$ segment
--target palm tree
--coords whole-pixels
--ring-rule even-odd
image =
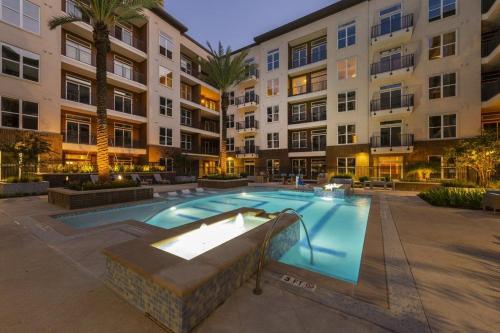
[[[159,0],[93,0],[89,1],[83,0],[72,0],[75,4],[76,9],[81,13],[72,13],[56,16],[50,19],[49,24],[50,29],[54,29],[59,26],[72,22],[85,21],[89,19],[93,29],[93,41],[96,48],[96,85],[97,89],[96,93],[97,97],[97,167],[100,180],[105,182],[109,177],[108,136],[106,102],[107,77],[106,60],[107,53],[110,49],[109,30],[117,23],[130,23],[134,20],[141,19],[146,19],[143,13],[144,8],[152,8],[159,5]]]
[[[227,127],[226,120],[229,101],[229,89],[236,84],[240,82],[244,79],[250,65],[245,65],[245,59],[248,54],[245,50],[234,56],[230,47],[224,48],[220,41],[217,50],[212,48],[211,44],[207,42],[210,53],[207,59],[201,59],[201,63],[203,71],[207,76],[208,83],[219,90],[221,95],[221,102],[220,125],[221,129],[220,144],[219,167],[224,175],[226,171],[227,150],[226,149]]]

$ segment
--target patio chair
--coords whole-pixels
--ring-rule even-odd
[[[491,208],[493,211],[494,215],[496,214],[496,210],[500,210],[500,191],[487,191],[482,201],[482,206],[483,210],[486,210],[486,208]]]
[[[142,185],[150,185],[150,182],[142,179],[138,174],[130,174],[131,178],[133,181]]]
[[[192,197],[192,192],[188,189],[184,189],[182,190],[181,191],[182,195],[186,197]]]
[[[166,180],[162,178],[160,174],[153,174],[153,178],[155,183],[157,184],[170,185],[170,180]]]

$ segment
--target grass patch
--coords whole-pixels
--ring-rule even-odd
[[[114,189],[123,188],[140,187],[140,185],[133,181],[127,180],[123,180],[121,181],[117,181],[101,183],[84,182],[82,183],[79,182],[67,184],[66,188],[77,191],[90,191],[95,190]]]
[[[446,180],[448,181],[443,181],[441,185],[444,187],[461,188],[480,188],[480,186],[476,184],[459,180]]]
[[[436,206],[460,208],[475,209],[481,209],[481,202],[486,191],[484,189],[476,188],[467,188],[445,187],[436,187],[420,193],[418,196],[432,205]]]

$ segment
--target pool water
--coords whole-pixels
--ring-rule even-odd
[[[287,208],[292,208],[302,215],[309,234],[314,254],[314,260],[312,265],[309,260],[309,249],[304,230],[301,229],[301,240],[280,258],[280,262],[353,283],[357,283],[370,205],[370,197],[352,197],[347,199],[318,197],[312,193],[285,191],[267,191],[263,192],[237,193],[202,197],[171,207],[165,208],[166,203],[162,202],[136,206],[132,206],[83,214],[67,215],[57,218],[63,222],[75,228],[86,228],[131,219],[138,220],[159,227],[169,229],[243,207],[262,209],[270,213],[277,212]]]

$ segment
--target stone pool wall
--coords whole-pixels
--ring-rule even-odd
[[[161,272],[154,276],[150,276],[124,264],[107,255],[107,280],[112,288],[125,299],[168,329],[176,333],[186,333],[190,331],[209,315],[256,272],[263,236],[261,241],[255,243],[248,252],[237,257],[222,269],[211,275],[209,279],[201,284],[194,290],[184,295],[180,296],[174,292],[168,283],[163,283],[161,279]],[[300,239],[300,225],[298,221],[291,224],[274,236],[271,241],[267,258],[276,260]],[[213,267],[193,263],[193,270],[209,270]],[[191,277],[189,269],[184,265],[183,270],[187,280]],[[237,238],[231,241],[238,242]]]

